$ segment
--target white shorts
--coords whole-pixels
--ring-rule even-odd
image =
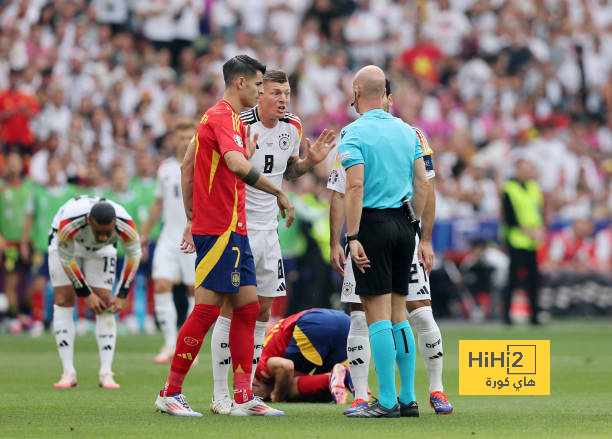
[[[152,275],[152,279],[166,279],[175,282],[179,282],[189,286],[193,286],[195,282],[195,271],[196,253],[186,254],[180,249],[179,242],[170,242],[159,239],[156,245],[153,258]]]
[[[286,295],[286,287],[282,255],[279,242],[278,233],[274,230],[256,230],[252,231],[248,231],[248,237],[255,264],[257,287],[257,295],[264,297],[278,297]]]
[[[415,235],[415,250],[411,267],[411,278],[406,301],[431,300],[429,280],[424,269],[424,265],[418,262],[417,250],[419,241],[418,235]],[[344,276],[341,297],[341,302],[346,303],[361,303],[359,296],[355,294],[355,280],[349,254],[344,271]]]
[[[113,285],[115,280],[116,264],[116,249],[112,246],[107,246],[95,252],[86,252],[75,255],[75,260],[81,272],[91,287],[112,291]],[[59,258],[57,247],[49,247],[48,260],[50,278],[53,287],[58,287],[72,285],[72,283],[64,270]]]

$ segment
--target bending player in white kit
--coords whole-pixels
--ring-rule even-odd
[[[252,134],[258,135],[256,149],[250,160],[256,169],[278,186],[282,183],[283,176],[288,179],[296,179],[325,158],[334,146],[335,135],[332,131],[324,130],[314,144],[306,138],[306,158],[300,160],[299,155],[302,127],[299,117],[288,112],[291,91],[286,74],[278,70],[268,70],[264,76],[264,92],[259,98],[257,106],[240,114],[243,123],[250,125]],[[246,217],[249,240],[255,263],[258,295],[260,310],[255,326],[253,373],[261,356],[267,323],[270,317],[270,310],[275,297],[287,295],[283,264],[278,235],[278,207],[275,197],[247,185],[246,190]],[[211,412],[221,414],[229,414],[233,400],[228,393],[228,373],[231,362],[229,343],[229,334],[231,318],[231,308],[224,305],[214,327],[211,342],[214,388]]]
[[[116,203],[102,198],[89,196],[78,196],[69,200],[59,209],[52,222],[48,259],[50,275],[55,297],[53,328],[63,369],[62,378],[54,386],[58,388],[77,387],[76,373],[73,362],[75,331],[73,315],[76,296],[83,297],[88,308],[96,314],[96,337],[98,344],[100,359],[99,386],[105,388],[120,388],[113,378],[112,365],[116,340],[116,327],[114,313],[122,311],[127,305],[126,297],[138,267],[141,255],[140,240],[133,220],[123,207]],[[126,255],[126,259],[117,296],[111,297],[115,276],[116,258],[115,244],[120,240]]]
[[[164,338],[164,343],[158,355],[154,358],[154,362],[160,364],[170,363],[174,353],[177,336],[177,315],[172,292],[173,284],[179,281],[188,287],[188,316],[195,304],[194,291],[196,253],[185,253],[179,248],[187,221],[185,214],[181,186],[181,164],[190,141],[197,127],[196,123],[189,120],[180,120],[173,133],[176,150],[175,156],[164,160],[158,170],[155,198],[150,208],[148,219],[142,226],[141,240],[143,244],[143,254],[147,254],[147,242],[150,231],[161,217],[163,225],[155,250],[153,258],[152,276],[155,290],[154,299],[155,314]]]
[[[411,268],[411,280],[406,304],[410,326],[417,331],[419,350],[424,359],[429,381],[430,403],[436,413],[451,414],[453,409],[443,392],[442,377],[443,354],[441,334],[432,314],[430,290],[428,275],[431,270],[434,255],[431,243],[431,237],[435,212],[435,191],[431,184],[421,222],[422,236],[415,235],[416,245]],[[355,293],[355,281],[350,256],[345,254],[340,242],[340,235],[345,217],[344,198],[346,179],[346,173],[338,157],[329,176],[327,187],[333,191],[330,209],[330,227],[331,263],[333,268],[344,277],[341,298],[341,302],[350,303],[351,321],[347,343],[347,352],[351,375],[355,389],[355,399],[349,408],[344,413],[349,414],[367,407],[368,395],[368,373],[371,354],[368,329],[363,308],[359,298]],[[433,153],[424,135],[418,128],[414,129],[422,145],[428,180],[435,177],[432,157]],[[386,82],[386,98],[383,104],[383,109],[388,112],[392,102],[389,80]],[[414,412],[418,417],[418,407]]]

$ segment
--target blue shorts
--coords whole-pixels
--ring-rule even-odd
[[[284,357],[293,361],[295,370],[307,374],[311,372],[318,374],[330,372],[335,364],[345,362],[347,358],[346,346],[350,323],[350,317],[341,311],[326,309],[312,309],[303,314],[296,322],[291,340],[285,352]]]
[[[197,255],[196,262],[195,287],[201,286],[210,290],[221,293],[238,293],[240,286],[257,285],[256,280],[254,260],[247,236],[231,232],[230,234],[218,236],[210,235],[193,235]]]
[[[46,279],[50,279],[49,269],[48,262],[48,257],[47,253],[38,252],[34,252],[32,257],[31,268],[31,273],[36,277],[45,277]]]

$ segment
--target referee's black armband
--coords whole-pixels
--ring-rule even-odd
[[[89,296],[92,292],[91,288],[85,283],[84,283],[79,287],[75,287],[75,291],[77,296],[79,297],[83,297],[84,298]]]
[[[246,176],[242,178],[242,181],[246,184],[253,186],[258,181],[261,174],[260,173],[253,165],[249,171]]]

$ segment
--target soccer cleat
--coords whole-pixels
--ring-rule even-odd
[[[172,359],[174,352],[174,348],[172,347],[166,346],[164,345],[161,349],[158,355],[154,357],[154,363],[159,364],[165,364],[169,363]]]
[[[330,374],[329,387],[330,392],[333,400],[335,404],[346,404],[348,396],[348,391],[345,385],[346,371],[347,367],[338,362],[333,368]]]
[[[210,411],[215,414],[219,414],[226,415],[230,414],[233,406],[233,399],[229,395],[225,395],[217,400],[213,396],[210,407]]]
[[[403,417],[419,417],[419,413],[417,401],[413,401],[408,404],[404,404],[400,402],[400,416]]]
[[[344,415],[348,415],[361,410],[368,407],[368,402],[361,398],[360,398],[353,400],[349,408],[344,411]]]
[[[160,412],[175,416],[192,417],[202,417],[201,413],[193,411],[187,402],[183,394],[179,392],[169,396],[164,396],[158,395],[155,404],[155,409]]]
[[[33,322],[29,330],[30,334],[30,336],[34,338],[38,338],[44,335],[44,325],[42,321],[37,321]]]
[[[115,375],[112,373],[107,373],[103,374],[100,374],[99,379],[99,386],[100,388],[111,389],[119,389],[120,385],[115,382],[113,376]]]
[[[396,418],[400,417],[400,406],[398,402],[390,409],[386,408],[380,404],[380,403],[377,399],[368,406],[360,410],[347,415],[347,417],[358,418]]]
[[[440,391],[430,392],[430,406],[434,409],[436,414],[451,414],[453,411],[453,406],[449,403],[447,399],[447,395]]]
[[[261,398],[257,397],[253,397],[250,401],[241,404],[233,403],[230,413],[231,416],[285,416],[284,412],[273,408],[264,403]]]
[[[63,372],[62,376],[58,382],[54,384],[55,389],[56,388],[68,388],[77,387],[78,385],[76,375],[75,373],[67,372]]]

